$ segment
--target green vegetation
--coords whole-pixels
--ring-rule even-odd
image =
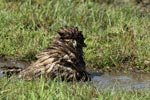
[[[90,0],[86,2],[82,2],[85,0],[1,0],[0,3],[0,55],[4,55],[18,57],[21,59],[33,60],[35,57],[35,55],[50,44],[58,28],[65,25],[73,25],[78,26],[80,30],[82,30],[86,39],[87,48],[84,49],[85,54],[85,58],[87,66],[94,70],[99,70],[106,71],[126,69],[127,70],[138,70],[146,72],[150,72],[150,17],[149,13],[142,11],[137,7],[135,3],[127,3],[115,2],[118,0],[102,0],[103,2],[92,2],[97,0]],[[40,79],[30,82],[22,80],[13,80],[9,81],[5,78],[0,78],[0,100],[9,99],[7,100],[17,99],[21,100],[28,99],[34,100],[38,99],[45,100],[47,99],[50,100],[54,99],[55,100],[61,99],[66,100],[88,100],[92,99],[103,100],[146,100],[150,99],[150,93],[146,92],[128,91],[120,91],[116,92],[106,91],[108,92],[101,91],[96,88],[89,83],[69,83],[49,80],[47,81]]]
[[[149,72],[150,70],[150,43],[150,16],[148,13],[140,12],[139,8],[133,3],[116,3],[115,0],[111,0],[111,2],[107,2],[110,0],[103,0],[109,4],[98,2],[93,2],[91,1],[83,2],[79,0],[61,0],[57,1],[53,0],[50,1],[46,0],[25,0],[27,1],[19,0],[2,0],[0,4],[0,54],[11,56],[16,56],[22,59],[26,59],[30,60],[34,59],[35,55],[50,44],[50,43],[58,28],[65,25],[73,25],[78,26],[80,30],[82,30],[86,38],[87,48],[84,49],[87,66],[97,70],[110,70],[113,68],[118,69],[126,69],[146,71]]]
[[[96,88],[89,83],[71,83],[61,82],[57,80],[53,81],[52,80],[46,81],[42,79],[37,80],[28,82],[23,80],[11,80],[11,82],[7,82],[8,80],[3,78],[3,80],[0,80],[0,86],[3,86],[1,90],[0,91],[0,100],[30,100],[28,99],[33,100],[149,100],[150,98],[150,93],[146,91],[141,92],[135,91],[120,91],[116,92],[110,91],[101,91]],[[7,85],[3,85],[7,83]]]

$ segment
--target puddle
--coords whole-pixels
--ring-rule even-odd
[[[13,59],[15,58],[9,57],[0,57],[0,67],[8,66],[13,67],[14,66],[24,68],[30,64],[30,62],[22,61],[20,59],[20,61]],[[1,69],[0,72],[0,77],[4,76],[3,75]]]
[[[96,87],[103,90],[107,90],[110,89],[114,91],[120,89],[124,89],[128,90],[133,89],[143,90],[144,88],[149,89],[150,89],[150,74],[131,73],[126,74],[122,73],[115,73],[103,74],[94,72],[90,72],[92,80],[92,82],[95,86]],[[8,58],[0,57],[0,67],[5,66],[12,66],[21,67],[23,68],[29,65],[30,63],[31,62],[19,61],[14,60],[16,59]],[[0,72],[0,77],[4,76],[3,75],[1,71]]]
[[[109,90],[107,89],[114,91],[122,89],[120,90],[122,90],[126,89],[124,90],[133,90],[131,89],[140,90],[149,90],[150,88],[150,74],[146,74],[134,73],[130,73],[126,74],[122,73],[108,73],[110,74],[94,75],[92,76],[92,80],[94,84],[94,86],[95,86],[100,89],[105,90],[103,89],[107,90]]]

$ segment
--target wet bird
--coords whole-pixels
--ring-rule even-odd
[[[90,80],[90,78],[88,73],[86,70],[85,66],[85,62],[83,58],[83,47],[86,47],[86,45],[84,41],[85,39],[82,33],[82,31],[79,31],[77,27],[65,26],[66,27],[61,27],[57,32],[57,34],[54,39],[51,45],[36,56],[37,58],[38,59],[29,66],[18,73],[18,77],[21,78],[28,80],[32,80],[38,77],[43,76],[47,79],[53,79],[57,77],[59,77],[63,80],[70,81],[78,80],[76,81],[86,81]]]

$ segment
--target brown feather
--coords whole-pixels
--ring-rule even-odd
[[[85,81],[90,80],[89,74],[86,72],[84,59],[83,58],[83,47],[85,47],[84,38],[82,32],[77,29],[79,28],[75,27],[65,26],[66,27],[62,27],[56,32],[58,33],[55,37],[52,43],[48,48],[44,50],[35,57],[37,57],[37,61],[33,62],[31,65],[24,69],[19,72],[18,76],[19,78],[23,78],[29,80],[31,80],[41,76],[42,75],[47,79],[52,78],[59,77],[63,80],[71,81],[76,80],[80,80]],[[75,42],[76,44],[73,43]]]

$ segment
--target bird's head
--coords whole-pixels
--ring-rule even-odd
[[[83,48],[81,47],[86,47],[86,45],[84,41],[85,39],[82,33],[82,31],[79,31],[77,27],[67,26],[63,26],[65,27],[61,27],[57,32],[58,33],[57,37],[60,37],[58,38],[64,41],[69,44],[69,43],[73,45],[75,48],[78,47]]]

